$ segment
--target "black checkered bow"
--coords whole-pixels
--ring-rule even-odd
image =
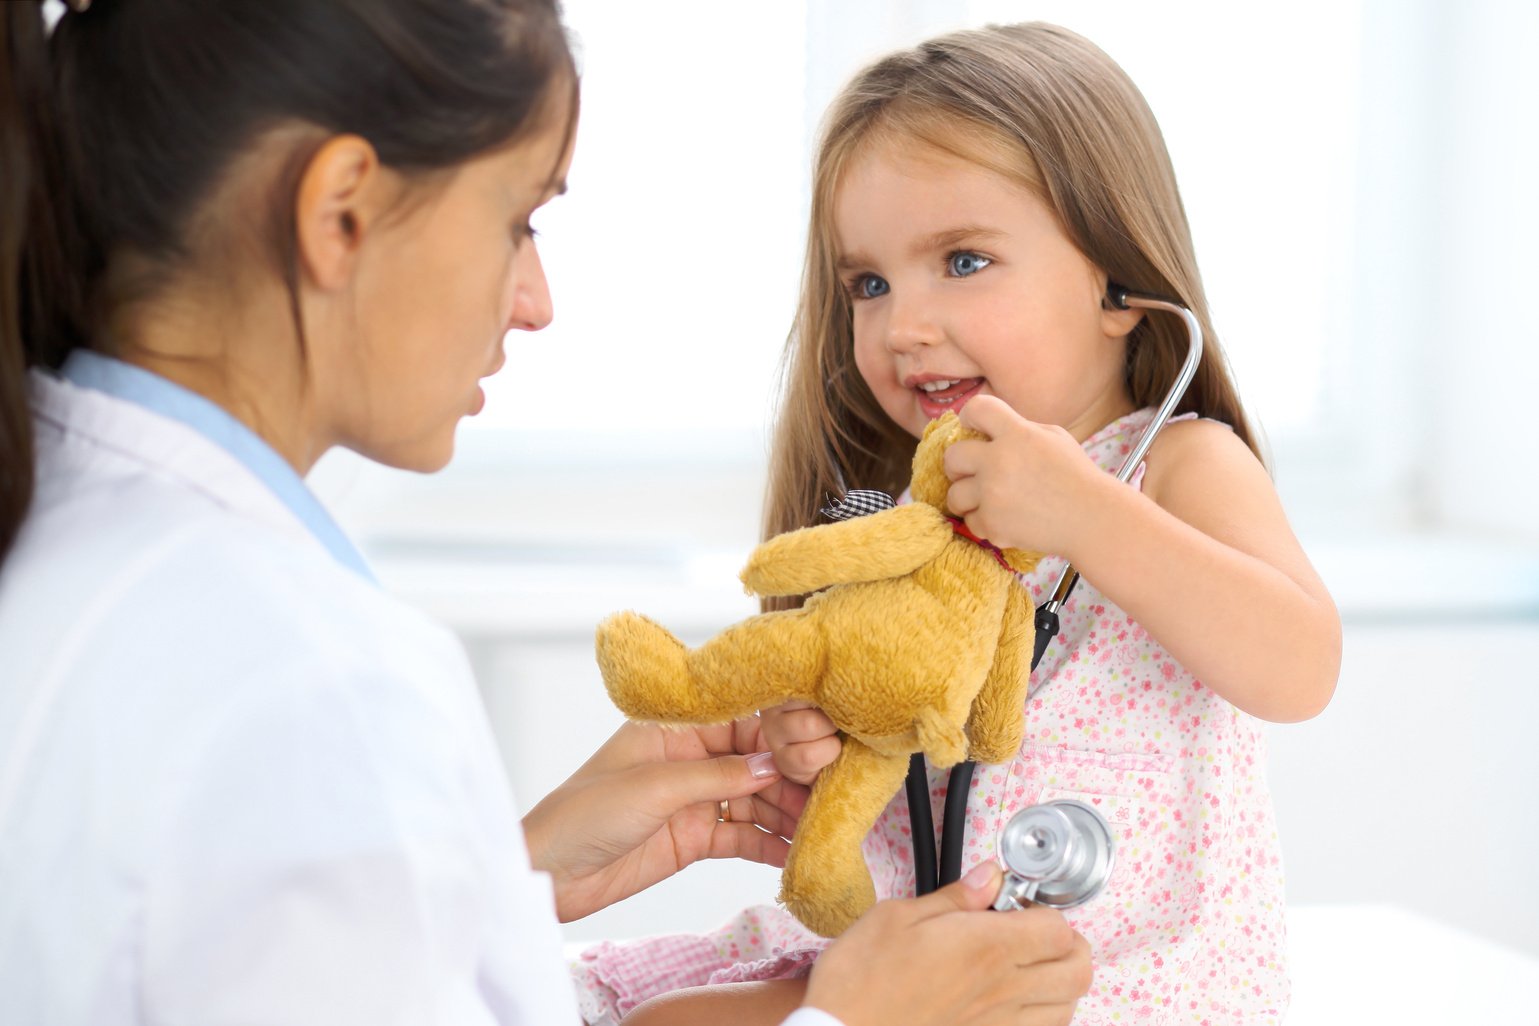
[[[896,501],[887,493],[877,490],[856,489],[846,493],[843,498],[824,507],[819,511],[826,517],[832,520],[846,520],[879,512],[896,507]]]

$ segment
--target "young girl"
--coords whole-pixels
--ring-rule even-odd
[[[1056,554],[1021,582],[1040,604],[1068,559],[1084,575],[1031,682],[1022,750],[1010,764],[978,767],[972,779],[963,868],[994,858],[997,830],[1020,807],[1066,795],[1095,804],[1114,825],[1118,862],[1105,892],[1068,916],[1091,942],[1096,975],[1075,1022],[1276,1023],[1287,1006],[1281,864],[1264,767],[1263,720],[1296,721],[1319,713],[1334,690],[1340,627],[1332,602],[1289,529],[1211,327],[1175,178],[1156,123],[1138,90],[1102,51],[1056,26],[1028,24],[951,34],[881,60],[849,85],[830,111],[817,160],[806,273],[773,460],[766,535],[814,524],[826,497],[857,486],[901,491],[916,439],[928,421],[951,409],[988,437],[949,451],[950,505],[980,538]],[[644,1005],[634,1021],[772,1021],[819,945],[771,909],[756,909],[709,940],[601,946],[578,969],[596,995],[645,996],[634,975],[685,950],[697,961],[668,975],[669,986],[757,979],[755,988],[707,987]],[[1171,384],[1187,350],[1185,326],[1169,315],[1121,309],[1106,300],[1110,283],[1184,304],[1204,326],[1204,361],[1177,412],[1127,486],[1114,477]],[[788,707],[763,713],[764,728],[788,777],[808,780],[839,751],[831,723],[816,710]],[[914,893],[908,806],[900,793],[878,821],[864,848],[880,897]],[[936,823],[947,774],[930,771]]]

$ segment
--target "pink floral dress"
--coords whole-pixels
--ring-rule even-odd
[[[1182,1024],[1213,1026],[1280,1022],[1287,1005],[1282,868],[1273,810],[1266,778],[1263,726],[1199,683],[1133,620],[1083,579],[1061,612],[1061,626],[1033,676],[1023,746],[1010,764],[978,766],[973,774],[962,869],[995,856],[995,835],[1012,813],[1028,805],[1066,796],[1102,810],[1116,834],[1116,864],[1104,892],[1066,915],[1093,948],[1094,983],[1075,1014],[1075,1026]],[[610,1023],[652,994],[705,983],[805,975],[826,941],[807,932],[781,908],[761,906],[742,913],[714,934],[601,944],[584,952],[573,966],[585,1017],[594,1026]],[[913,895],[914,881],[907,800],[901,790],[880,817],[862,847],[880,898]],[[1083,443],[1097,464],[1114,474],[1154,414],[1147,408],[1117,420]],[[1021,580],[1040,605],[1064,564],[1051,557]],[[947,773],[930,771],[933,821],[941,823]]]

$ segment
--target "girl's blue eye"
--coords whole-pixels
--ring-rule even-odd
[[[857,299],[867,299],[878,298],[886,294],[890,289],[889,284],[883,279],[874,275],[867,274],[861,276],[855,281],[853,290]]]
[[[947,260],[948,272],[957,277],[967,277],[986,267],[992,263],[991,259],[976,253],[968,251],[959,251],[948,256]]]

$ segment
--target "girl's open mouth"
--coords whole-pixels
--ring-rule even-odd
[[[929,419],[935,419],[950,411],[960,411],[966,401],[979,391],[984,383],[984,378],[970,378],[927,382],[914,388],[921,408]]]

